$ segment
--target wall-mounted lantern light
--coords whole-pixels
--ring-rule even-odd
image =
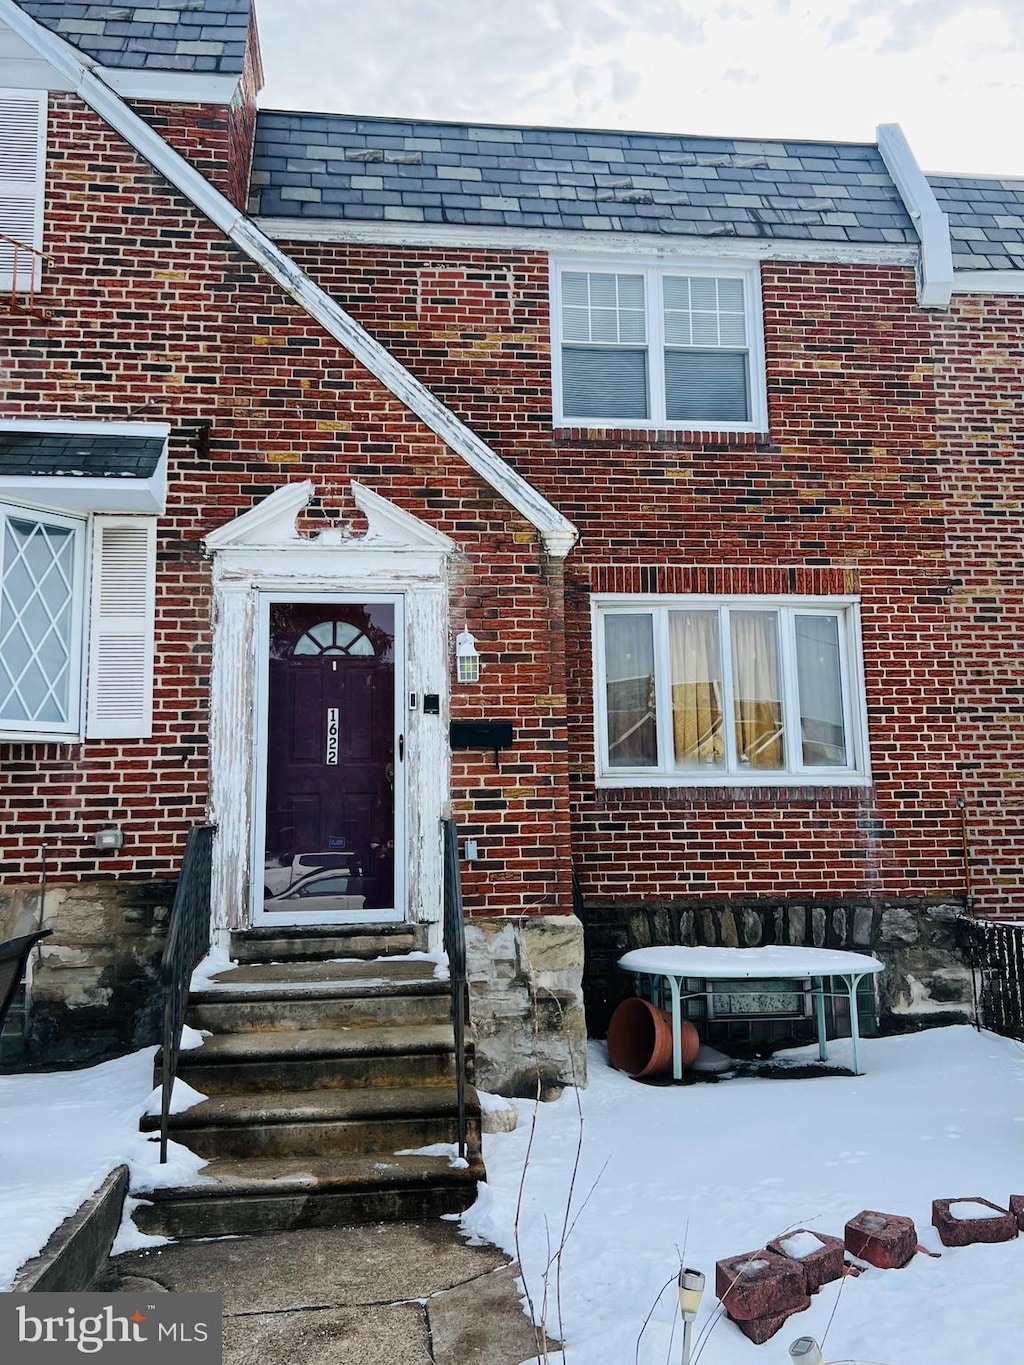
[[[475,637],[465,628],[457,637],[456,644],[457,679],[459,683],[478,683],[480,675],[480,659],[476,646]]]

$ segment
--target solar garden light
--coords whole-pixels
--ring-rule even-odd
[[[792,1342],[789,1348],[789,1356],[791,1365],[825,1365],[821,1349],[814,1338],[807,1336],[802,1336]]]
[[[692,1327],[698,1312],[705,1285],[705,1275],[697,1270],[681,1267],[678,1276],[678,1295],[680,1311],[683,1323],[682,1365],[689,1365],[690,1359]]]

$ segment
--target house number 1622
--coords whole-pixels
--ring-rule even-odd
[[[328,765],[337,765],[339,760],[339,708],[327,708],[326,738],[326,751],[325,760]]]

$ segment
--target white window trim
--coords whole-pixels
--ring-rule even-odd
[[[0,502],[0,517],[18,516],[71,529],[74,534],[74,590],[72,600],[72,625],[69,651],[71,662],[68,691],[68,718],[62,722],[34,721],[20,729],[15,722],[0,721],[0,743],[15,742],[72,742],[81,737],[84,720],[84,682],[86,662],[86,606],[90,592],[91,537],[88,517],[49,510],[5,499]]]
[[[155,644],[155,566],[156,518],[151,516],[111,516],[73,513],[5,498],[0,499],[0,517],[10,513],[74,528],[76,535],[71,651],[72,661],[67,722],[36,722],[23,726],[0,719],[0,743],[77,743],[89,739],[145,739],[151,735]],[[130,614],[137,619],[135,634],[143,639],[142,690],[142,717],[99,720],[91,713],[101,667],[96,649],[103,629],[118,628],[122,623],[101,621],[96,589],[96,568],[103,529],[117,524],[145,528],[147,540],[145,597],[140,610]]]
[[[870,786],[871,778],[859,596],[630,594],[593,594],[591,601],[591,622],[595,748],[595,786],[600,788],[701,787],[835,787]],[[610,768],[606,765],[607,741],[606,687],[603,618],[614,611],[641,613],[650,608],[729,608],[788,608],[806,612],[838,613],[845,647],[841,654],[845,722],[851,762],[846,768],[794,767],[781,771],[726,772],[718,769],[707,775],[676,771],[663,767]],[[786,639],[782,640],[782,676],[787,734],[799,734],[795,670]],[[658,743],[660,756],[671,752],[671,707],[658,706]],[[668,677],[668,640],[655,631],[656,676]],[[723,651],[724,687],[731,682],[731,664],[727,651]]]
[[[28,101],[34,99],[39,107],[39,114],[36,159],[36,173],[33,181],[34,193],[32,240],[22,243],[39,251],[43,249],[48,105],[48,97],[45,91],[22,90],[9,88],[0,88],[0,103],[6,100]],[[41,282],[41,262],[39,256],[31,255],[25,263],[19,258],[17,271],[0,271],[0,289],[30,292],[39,289]]]
[[[552,256],[550,260],[550,310],[553,424],[556,429],[746,432],[767,432],[767,405],[765,375],[764,335],[759,262],[741,264],[727,260],[675,259],[655,263],[630,256]],[[562,380],[562,272],[571,271],[643,275],[645,284],[648,364],[651,418],[595,419],[564,415]],[[684,275],[743,280],[748,347],[751,419],[743,424],[712,420],[697,423],[665,420],[665,404],[663,363],[664,347],[663,307],[660,302],[660,282],[664,275]],[[650,306],[653,299],[659,299],[656,307]]]

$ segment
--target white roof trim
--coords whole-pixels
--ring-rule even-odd
[[[918,303],[925,308],[948,309],[953,283],[952,249],[947,215],[940,209],[932,188],[920,168],[900,127],[896,123],[877,127],[878,149],[922,241],[918,271]]]
[[[1024,294],[1024,270],[1013,271],[981,270],[962,270],[956,269],[953,278],[953,293],[966,293],[1012,295]]]
[[[169,424],[163,423],[138,423],[36,419],[0,419],[0,431],[22,431],[46,434],[70,434],[162,438],[163,448],[156,467],[150,476],[115,475],[103,477],[91,477],[78,474],[56,475],[0,475],[0,495],[19,502],[77,513],[120,513],[138,515],[163,515],[166,505]]]
[[[428,550],[449,554],[456,552],[458,547],[447,536],[357,481],[352,481],[351,488],[355,504],[368,521],[368,531],[361,537],[346,536],[342,543],[356,543],[367,548],[422,552]],[[318,539],[325,544],[329,533],[324,532]]]
[[[12,0],[0,0],[0,17],[66,78],[81,98],[144,157],[295,300],[498,493],[537,529],[549,554],[564,558],[579,537],[576,527],[504,461],[325,292],[146,123],[125,104],[120,96],[88,69],[77,54],[20,10]]]
[[[244,546],[270,547],[304,542],[297,529],[296,519],[306,507],[314,494],[312,481],[306,480],[284,485],[272,492],[254,507],[217,528],[204,538],[204,545],[208,552]]]
[[[208,72],[142,70],[130,68],[112,68],[93,63],[92,70],[109,86],[123,97],[183,103],[213,103],[230,105],[241,82],[241,75],[219,75]]]
[[[412,221],[368,222],[264,216],[253,220],[270,239],[300,242],[336,242],[476,249],[515,249],[573,254],[627,254],[633,257],[692,257],[737,258],[746,261],[771,259],[836,263],[915,266],[920,249],[911,243],[884,245],[740,237],[705,237],[676,234],[520,228],[512,227],[432,224]]]
[[[350,526],[333,526],[313,536],[301,536],[296,520],[308,505],[315,492],[313,482],[306,480],[284,485],[270,493],[259,504],[208,534],[204,540],[206,551],[213,552],[243,548],[306,547],[313,549],[366,549],[374,551],[451,554],[457,551],[455,543],[431,526],[354,480],[350,485],[354,500],[369,524],[364,535],[353,535]]]

